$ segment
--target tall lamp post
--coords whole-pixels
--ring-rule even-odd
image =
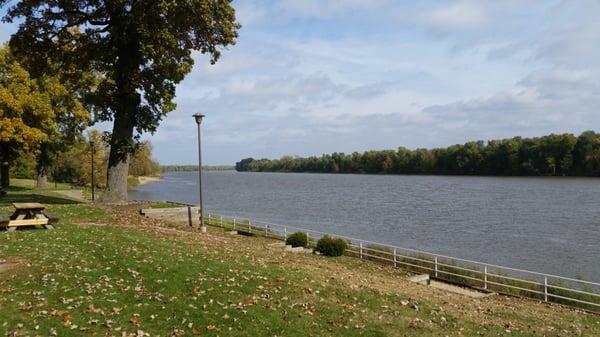
[[[199,186],[200,208],[200,218],[199,216],[200,224],[200,229],[202,233],[205,233],[207,230],[204,224],[204,200],[203,183],[201,147],[201,130],[200,126],[203,118],[206,116],[199,112],[193,115],[197,124],[198,140],[198,162]]]
[[[94,159],[95,151],[94,144],[95,146],[93,139],[91,142],[90,140],[91,152],[91,184],[92,202],[96,201],[95,200],[95,176]]]

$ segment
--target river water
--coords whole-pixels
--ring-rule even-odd
[[[484,177],[314,174],[284,173],[241,173],[230,171],[205,172],[205,206],[209,212],[280,224],[284,224],[451,256],[570,277],[579,277],[592,281],[600,281],[600,179],[574,178]],[[197,172],[165,173],[161,181],[136,187],[129,195],[131,200],[159,200],[198,204]]]

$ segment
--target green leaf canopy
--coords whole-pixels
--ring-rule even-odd
[[[124,124],[135,127],[138,133],[155,131],[164,115],[174,109],[175,86],[193,67],[192,49],[209,54],[213,63],[221,56],[219,47],[234,44],[239,25],[235,20],[235,13],[228,0],[123,0],[117,1],[81,0],[55,1],[20,1],[9,7],[4,20],[10,22],[17,18],[25,18],[10,42],[14,53],[25,55],[32,60],[30,68],[48,72],[50,64],[81,70],[97,71],[102,77],[95,94],[89,97],[99,120],[110,121],[123,114]],[[10,1],[0,0],[0,6],[6,6]]]

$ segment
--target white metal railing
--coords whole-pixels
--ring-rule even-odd
[[[232,229],[282,240],[286,240],[287,236],[293,232],[301,232],[306,233],[310,245],[314,246],[319,238],[326,236],[336,237],[344,240],[348,243],[347,254],[362,259],[372,260],[417,272],[427,273],[434,278],[447,281],[461,285],[506,294],[533,298],[548,302],[555,302],[584,308],[595,311],[600,311],[600,283],[503,266],[447,256],[413,249],[399,247],[355,238],[296,227],[224,216],[209,213],[205,216],[205,220],[209,225]]]

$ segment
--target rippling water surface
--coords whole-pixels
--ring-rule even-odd
[[[570,178],[524,178],[356,175],[274,173],[241,173],[227,172],[205,172],[205,207],[212,212],[328,232],[468,259],[595,281],[600,281],[600,179]],[[175,201],[193,204],[198,204],[197,172],[166,173],[161,181],[141,186],[130,192],[130,199]]]

